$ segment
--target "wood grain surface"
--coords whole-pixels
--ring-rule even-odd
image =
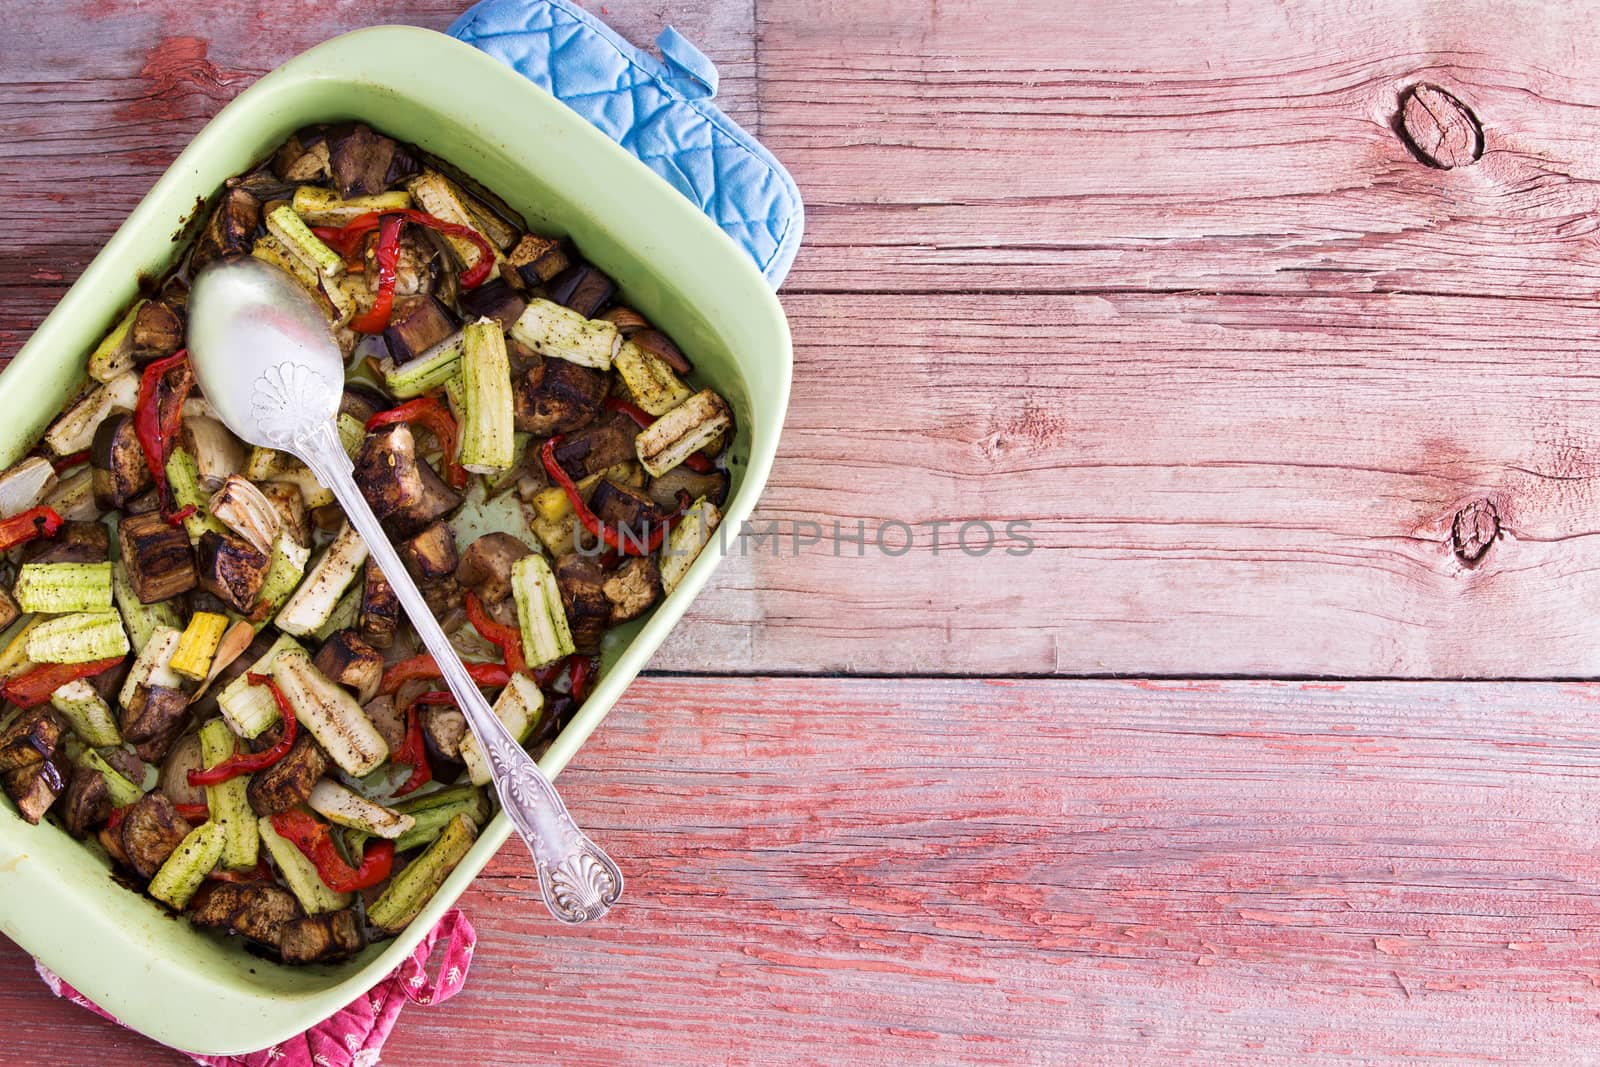
[[[721,66],[723,105],[788,163],[808,200],[807,240],[783,293],[797,345],[794,395],[778,462],[754,524],[778,537],[740,542],[681,627],[562,780],[574,808],[626,867],[630,899],[601,929],[568,935],[541,918],[526,860],[509,848],[464,899],[485,944],[466,992],[445,1007],[407,1011],[385,1062],[761,1064],[1600,1062],[1595,863],[1600,690],[1592,622],[1600,600],[1595,330],[1600,64],[1590,45],[1600,6],[1416,0],[1205,4],[837,0],[605,0],[604,17],[639,43],[671,21]],[[173,0],[0,1],[0,356],[16,349],[195,130],[253,79],[316,41],[380,20],[446,27],[462,0],[177,3]],[[183,1062],[44,994],[19,951],[0,949],[0,1012],[29,1020],[0,1060],[49,1065]],[[1002,535],[981,558],[960,551],[961,522],[983,519]],[[1557,682],[1346,682],[1345,678],[1466,678]]]

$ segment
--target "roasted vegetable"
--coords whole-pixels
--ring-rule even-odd
[[[713,391],[704,389],[672,408],[647,429],[639,433],[635,442],[639,461],[650,474],[660,476],[678,465],[723,434],[731,427],[731,413],[725,401]]]
[[[151,476],[135,430],[131,412],[117,411],[108,415],[100,424],[95,434],[91,451],[91,485],[96,505],[106,509],[121,508],[151,484]]]
[[[380,520],[419,504],[423,497],[423,482],[416,456],[415,440],[410,426],[402,422],[368,435],[354,460],[354,477],[366,501]]]
[[[461,420],[458,461],[466,470],[477,473],[492,473],[509,469],[515,461],[513,417],[513,392],[504,335],[499,324],[485,317],[464,327],[464,351],[461,362],[463,415]]]
[[[191,922],[198,926],[219,929],[248,938],[262,945],[278,948],[287,925],[303,917],[303,911],[292,893],[269,882],[215,882],[197,898],[188,914]]]
[[[399,546],[401,559],[418,583],[426,584],[438,581],[453,574],[457,567],[458,559],[454,534],[450,525],[442,520],[431,524]]]
[[[220,522],[259,553],[270,554],[279,531],[284,525],[280,512],[266,496],[251,482],[237,474],[228,474],[207,505],[209,512]]]
[[[564,608],[560,588],[548,562],[540,555],[529,555],[515,561],[512,570],[512,585],[522,636],[524,656],[529,667],[543,666],[571,654],[576,650]]]
[[[276,657],[272,666],[273,677],[293,706],[300,722],[319,742],[332,761],[347,773],[358,777],[376,769],[389,756],[387,746],[354,698],[337,684],[318,671],[303,650],[287,649]]]
[[[117,528],[122,563],[132,587],[141,603],[149,604],[168,599],[195,587],[198,581],[195,563],[188,536],[180,529],[172,526],[157,513],[125,517]]]
[[[415,825],[414,818],[378,804],[329,779],[323,779],[312,789],[307,802],[311,810],[323,816],[331,822],[356,829],[381,838],[392,839],[399,837]]]
[[[233,534],[224,535],[208,530],[201,536],[197,545],[197,562],[200,586],[220,599],[230,608],[243,614],[249,612],[256,601],[265,583],[271,561],[268,556]]]
[[[532,288],[541,287],[569,268],[572,263],[569,247],[565,242],[530,234],[526,236],[507,254],[506,261],[524,287]]]
[[[116,720],[106,702],[89,682],[79,679],[68,683],[56,689],[50,699],[51,705],[70,726],[85,744],[95,747],[108,747],[122,744],[123,739],[118,729]]]
[[[402,364],[417,358],[453,336],[458,328],[455,316],[441,302],[430,294],[396,299],[387,330],[383,330],[383,336],[392,359]]]
[[[342,629],[328,637],[313,660],[314,665],[327,677],[350,690],[361,704],[366,704],[376,694],[383,672],[382,656],[353,630]]]
[[[602,587],[603,592],[610,605],[609,625],[615,626],[638,617],[661,599],[664,590],[659,566],[654,556],[632,557],[622,562],[615,571],[606,575]]]
[[[26,654],[33,663],[86,663],[124,655],[129,651],[130,645],[119,614],[113,610],[81,612],[48,619],[32,629],[27,637]]]
[[[312,915],[338,911],[350,905],[353,896],[349,893],[336,893],[323,882],[315,867],[294,844],[278,834],[272,825],[272,816],[264,815],[258,821],[258,831],[284,882],[306,912]]]
[[[396,596],[376,563],[369,559],[365,566],[362,598],[359,614],[359,626],[363,636],[374,648],[389,648],[393,643],[400,616],[400,607]]]
[[[128,809],[120,825],[120,842],[129,866],[142,878],[151,878],[186,838],[190,830],[189,824],[180,816],[172,802],[160,792],[151,792]]]
[[[565,359],[578,364],[602,370],[609,370],[621,339],[615,324],[601,320],[591,320],[573,310],[547,300],[534,297],[509,331],[514,339],[543,356]]]
[[[544,696],[538,685],[524,674],[514,674],[493,705],[493,710],[519,744],[525,744],[532,735],[544,711]],[[466,767],[472,783],[479,786],[487,785],[491,780],[489,766],[475,735],[468,734],[459,743],[459,756]]]
[[[668,536],[661,550],[660,571],[664,591],[669,594],[675,589],[700,553],[711,540],[721,520],[721,513],[716,506],[702,498],[695,501],[681,521]]]
[[[258,863],[259,834],[247,795],[248,781],[245,777],[235,777],[228,780],[205,786],[211,823],[219,827],[222,836],[221,861],[225,867],[234,870],[250,870]],[[211,769],[223,764],[235,755],[236,739],[224,720],[217,718],[208,721],[199,731],[203,768]]]
[[[312,633],[331,616],[340,598],[356,577],[367,557],[366,546],[352,528],[346,525],[312,566],[305,578],[276,615],[276,624],[283,632],[298,636]]]
[[[426,851],[392,879],[387,889],[369,908],[367,913],[370,924],[386,932],[395,933],[404,928],[422,908],[475,842],[477,835],[476,825],[467,814],[457,813],[444,828],[441,834]]]
[[[329,765],[327,757],[313,736],[304,732],[295,741],[288,754],[268,768],[255,774],[248,782],[247,796],[250,807],[259,816],[285,811],[307,800],[316,784],[326,772]]]
[[[474,591],[485,604],[496,604],[511,594],[511,574],[513,564],[531,551],[525,543],[510,534],[502,532],[491,532],[475,538],[461,556],[455,571],[455,577],[462,586]]]
[[[182,910],[198,890],[205,877],[217,864],[223,854],[226,842],[224,827],[217,823],[208,821],[188,833],[151,879],[148,889],[150,895],[177,910]]]
[[[32,613],[97,612],[109,612],[112,607],[112,565],[108,562],[95,563],[27,563],[20,568],[12,591],[21,610]]]
[[[603,373],[565,360],[552,358],[540,360],[516,379],[514,391],[514,423],[516,429],[541,436],[577,430],[593,421],[598,414],[607,390],[607,380]]]

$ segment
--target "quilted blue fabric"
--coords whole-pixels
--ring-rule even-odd
[[[630,45],[596,18],[567,0],[481,0],[450,26],[449,34],[498,58],[568,104],[697,204],[752,256],[775,289],[788,272],[800,243],[803,226],[803,202],[793,179],[771,153],[712,104],[717,86],[717,68],[683,36],[668,26],[656,40],[662,60]]]

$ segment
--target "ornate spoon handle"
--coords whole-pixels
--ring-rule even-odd
[[[492,776],[502,806],[532,851],[543,899],[554,917],[564,923],[579,924],[599,918],[619,899],[624,881],[616,864],[576,826],[553,784],[495,715],[471,678],[410,577],[352,477],[352,464],[339,441],[333,421],[323,421],[283,446],[307,464],[325,486],[331,489],[397,596],[488,757]]]

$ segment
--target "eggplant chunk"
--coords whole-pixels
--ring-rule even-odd
[[[285,926],[303,917],[304,913],[293,894],[280,886],[265,882],[216,882],[194,904],[188,913],[190,921],[197,926],[224,930],[270,947],[278,947]]]
[[[571,432],[590,424],[599,412],[608,388],[607,375],[564,359],[541,359],[516,378],[514,384],[514,423],[515,429],[541,436]]]
[[[576,481],[635,458],[634,440],[640,431],[630,420],[607,419],[569,436],[555,449],[555,457],[560,466]]]
[[[380,430],[366,437],[354,461],[354,478],[375,515],[381,520],[399,511],[416,506],[423,498],[423,483],[416,454],[414,435],[409,426],[403,423]]]
[[[383,520],[385,529],[394,540],[401,540],[411,537],[436,520],[455,510],[462,501],[462,496],[440,477],[429,463],[419,460],[417,466],[422,485],[422,497],[412,505],[398,509]]]
[[[20,608],[10,593],[0,587],[0,630],[9,627],[20,615]]]
[[[436,753],[447,761],[459,762],[461,745],[467,733],[467,724],[464,714],[455,708],[446,706],[427,706],[420,710],[419,715],[426,742],[431,746],[430,755]]]
[[[121,730],[124,738],[132,743],[139,758],[151,763],[162,762],[189,723],[187,696],[181,689],[161,685],[149,686],[140,685],[135,691],[132,699],[122,712]]]
[[[283,925],[279,943],[280,954],[285,964],[299,964],[343,958],[360,951],[365,945],[365,931],[354,910],[348,908],[335,912],[295,919]]]
[[[602,589],[611,606],[608,624],[614,626],[637,617],[659,600],[663,592],[660,572],[655,556],[630,557],[605,578]]]
[[[562,240],[529,235],[522,238],[507,256],[507,262],[521,282],[527,287],[537,287],[543,285],[570,267],[574,261],[570,247]]]
[[[526,308],[527,301],[511,287],[505,279],[500,278],[463,293],[459,301],[464,311],[475,318],[487,317],[496,321],[503,331],[509,329]]]
[[[109,531],[105,525],[97,521],[81,520],[70,520],[63,523],[55,537],[29,542],[22,554],[24,563],[92,563],[105,562],[109,557]]]
[[[580,263],[571,267],[548,282],[546,292],[549,299],[573,309],[587,318],[594,318],[616,292],[616,287],[611,278],[587,263]]]
[[[172,355],[183,345],[184,322],[172,306],[160,299],[146,301],[139,309],[131,329],[132,355],[136,362],[144,363]]]
[[[718,470],[703,474],[697,473],[680,464],[659,476],[651,477],[647,485],[647,492],[660,507],[667,509],[675,509],[677,505],[677,495],[680,490],[686,492],[691,500],[703,497],[719,507],[726,502],[729,486],[729,477],[726,471]]]
[[[377,133],[362,123],[349,123],[330,128],[325,134],[331,175],[341,198],[372,195],[383,191],[391,185],[417,173],[421,169],[411,153],[389,137]]]
[[[457,581],[464,587],[472,590],[486,606],[504,601],[511,593],[511,569],[514,562],[532,552],[525,543],[510,534],[502,532],[491,532],[475,539],[461,556],[455,574]]]
[[[238,536],[220,534],[209,529],[201,537],[197,545],[199,581],[201,587],[241,614],[248,614],[258,598],[270,564],[270,558]]]
[[[372,387],[364,383],[347,384],[342,393],[339,415],[349,415],[364,425],[373,416],[390,405],[390,401],[382,394]]]
[[[609,478],[603,478],[597,483],[589,501],[590,509],[603,523],[622,527],[621,534],[627,545],[636,539],[643,544],[665,519],[662,510],[651,497],[642,490],[620,484]]]
[[[257,815],[277,814],[304,802],[317,782],[329,768],[328,758],[309,731],[303,731],[285,756],[270,767],[253,776],[247,790],[250,806]]]
[[[76,766],[72,771],[63,803],[63,820],[68,831],[73,837],[83,839],[91,829],[105,823],[113,807],[105,777],[99,771]]]
[[[397,597],[380,569],[370,557],[365,564],[363,594],[359,619],[359,628],[367,643],[375,648],[386,649],[392,646],[399,622],[400,609]]]
[[[319,650],[312,663],[326,676],[349,689],[361,703],[372,700],[380,683],[384,665],[381,654],[353,630],[345,629],[332,634]]]
[[[16,803],[23,818],[31,824],[37,824],[65,790],[66,785],[61,766],[52,758],[35,765],[10,771],[3,775],[4,788]]]
[[[595,559],[572,553],[557,559],[554,571],[562,597],[575,650],[579,654],[592,654],[598,651],[612,611],[612,606],[604,591],[605,574]]]
[[[120,508],[151,484],[151,475],[135,430],[135,420],[131,413],[117,410],[102,421],[95,435],[91,449],[92,488],[96,504],[107,511]]]
[[[428,584],[452,575],[457,568],[458,558],[453,529],[444,520],[437,520],[399,546],[399,553],[408,570],[419,584]]]
[[[274,175],[286,181],[295,182],[314,182],[329,175],[330,154],[325,127],[311,127],[295,132],[275,153],[271,164]]]
[[[54,755],[66,730],[64,721],[48,704],[24,710],[0,733],[0,773],[34,766]]]
[[[421,294],[396,300],[390,323],[383,335],[392,359],[398,364],[414,359],[455,332],[458,327],[455,317],[445,305],[431,295]]]
[[[182,528],[172,526],[156,512],[123,518],[119,524],[118,533],[121,556],[131,584],[142,603],[149,604],[165,600],[194,588],[197,582],[194,557],[188,537]]]
[[[391,753],[399,751],[404,744],[406,727],[404,718],[396,707],[393,696],[383,695],[374,698],[363,705],[363,709],[384,740]]]
[[[179,814],[171,800],[158,790],[146,795],[129,808],[121,824],[121,845],[129,866],[143,878],[150,879],[193,828]]]
[[[244,188],[232,188],[225,193],[210,218],[192,253],[191,266],[193,270],[221,256],[245,254],[249,252],[261,219],[261,202]]]

